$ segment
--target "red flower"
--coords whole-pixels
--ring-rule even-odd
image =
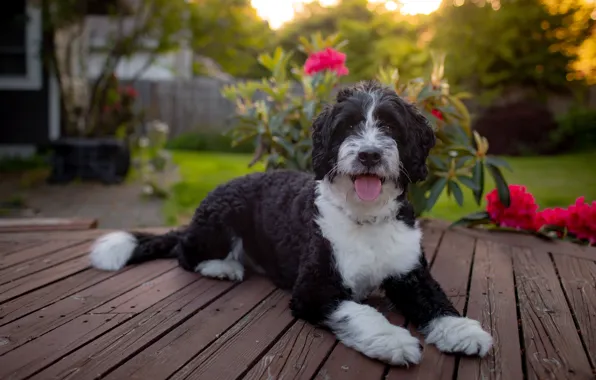
[[[347,75],[349,71],[345,65],[346,55],[338,51],[328,47],[323,51],[312,53],[307,59],[304,65],[304,70],[307,75],[312,75],[327,70],[333,71],[339,76]]]
[[[538,206],[533,195],[527,191],[525,187],[520,185],[509,185],[509,189],[511,197],[510,207],[506,207],[501,203],[496,189],[487,194],[487,212],[489,213],[491,220],[499,226],[527,230],[533,230],[535,223],[535,217]]]
[[[135,98],[137,97],[138,93],[132,86],[127,86],[125,90],[128,95]]]
[[[433,109],[431,112],[434,116],[440,120],[444,120],[444,119],[443,115],[441,111],[437,109]]]
[[[591,244],[596,244],[596,201],[594,201],[590,204],[585,202],[585,197],[579,197],[574,204],[568,207],[567,227],[569,232],[577,238],[581,240],[586,240]]]
[[[550,226],[562,228],[566,228],[567,224],[568,214],[568,210],[563,208],[558,207],[556,208],[548,208],[540,211],[536,213],[534,225],[534,229],[538,231],[545,226]],[[559,231],[556,233],[559,237],[563,236],[563,232]]]

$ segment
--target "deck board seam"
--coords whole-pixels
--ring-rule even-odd
[[[554,268],[557,278],[565,299],[567,306],[569,310],[581,343],[593,372],[596,374],[596,363],[594,363],[591,356],[584,336],[581,330],[580,325],[566,289],[564,285],[558,268],[555,260],[554,259],[553,254],[549,252],[548,254]]]
[[[116,370],[123,364],[143,351],[161,339],[193,317],[237,287],[240,284],[234,284],[220,294],[210,300],[193,312],[168,328],[148,341],[148,342],[137,349],[133,350],[107,370],[102,373],[100,377],[104,378]],[[166,299],[171,297],[189,287],[204,279],[203,277],[199,277],[194,281],[192,282],[168,296]],[[118,325],[115,327],[119,327],[127,323],[131,323],[135,317],[142,318],[144,311],[137,314],[133,318],[129,319]],[[98,337],[84,344],[86,345],[91,344],[100,337]],[[149,306],[146,310],[148,310],[156,304]],[[173,374],[168,377],[169,379]],[[175,270],[176,268],[171,269]]]
[[[254,310],[264,304],[278,289],[277,287],[273,287],[273,289],[262,298],[261,301],[257,302],[254,306],[249,309],[233,323],[225,329],[218,334],[216,338],[212,340],[182,364],[167,377],[166,380],[170,380],[183,368],[192,362],[205,351],[221,337],[225,335],[229,331],[235,327],[239,322]],[[188,375],[192,374],[196,368],[195,367]],[[104,374],[104,378],[105,377],[108,373]],[[214,354],[218,351],[216,350],[213,354]],[[186,375],[185,378],[189,378]]]

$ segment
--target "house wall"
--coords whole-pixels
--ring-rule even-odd
[[[0,155],[30,154],[34,152],[36,146],[45,144],[60,136],[60,93],[56,78],[47,71],[42,63],[43,41],[41,11],[34,1],[26,1],[26,8],[28,22],[26,29],[25,49],[27,54],[25,75],[0,75]]]

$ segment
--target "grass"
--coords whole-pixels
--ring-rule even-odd
[[[534,194],[540,207],[566,206],[574,202],[577,197],[583,195],[590,201],[596,199],[596,153],[580,153],[570,155],[542,157],[524,157],[506,158],[514,171],[503,171],[509,184],[524,184]],[[264,169],[259,164],[249,170],[247,166],[251,155],[172,151],[173,159],[179,167],[182,181],[174,186],[170,197],[165,204],[166,221],[169,225],[184,223],[207,193],[219,184],[246,173]],[[485,207],[476,205],[470,192],[466,192],[464,207],[460,207],[444,193],[428,216],[452,221]],[[486,185],[487,190],[495,186],[490,180]]]

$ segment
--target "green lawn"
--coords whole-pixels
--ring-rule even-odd
[[[540,207],[566,206],[574,201],[578,196],[585,195],[588,201],[596,199],[596,152],[561,156],[545,157],[526,157],[506,158],[514,170],[504,172],[509,184],[524,184],[535,195]],[[184,223],[207,193],[220,183],[249,172],[264,169],[259,164],[248,170],[247,165],[250,160],[250,155],[226,154],[204,152],[172,151],[173,157],[180,170],[182,181],[174,186],[172,194],[164,206],[167,224]],[[429,216],[449,220],[454,220],[464,215],[478,210],[470,193],[466,193],[466,202],[462,208],[444,194],[439,200]],[[490,190],[493,186],[492,182],[487,185]]]

